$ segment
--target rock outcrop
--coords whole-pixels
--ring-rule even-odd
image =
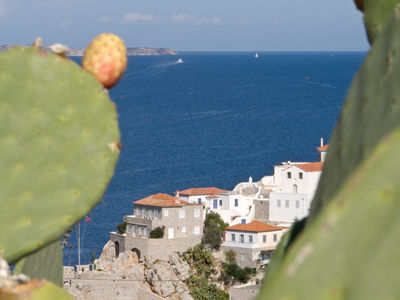
[[[92,271],[82,272],[75,277],[71,276],[69,269],[65,268],[64,284],[64,288],[79,300],[94,299],[98,300],[107,299],[154,299],[191,300],[192,298],[187,287],[184,282],[189,276],[190,266],[184,261],[180,257],[177,253],[170,255],[169,261],[165,261],[153,259],[149,259],[139,263],[136,252],[123,252],[117,258],[115,255],[115,247],[113,242],[109,241],[104,247],[99,259],[95,261],[97,271]]]

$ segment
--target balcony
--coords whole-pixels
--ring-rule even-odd
[[[146,226],[150,228],[152,228],[152,219],[149,217],[145,216],[141,216],[127,215],[128,216],[124,216],[124,221],[127,223],[135,225],[139,225]]]

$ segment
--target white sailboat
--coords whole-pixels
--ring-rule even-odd
[[[257,52],[254,57],[257,58],[259,58],[259,56]]]
[[[180,57],[177,61],[177,63],[183,63],[183,61]]]

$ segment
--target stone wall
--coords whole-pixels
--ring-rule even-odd
[[[269,200],[254,200],[255,210],[255,220],[266,221],[270,220],[269,219]]]
[[[230,250],[234,251],[236,254],[236,261],[238,265],[242,268],[245,267],[256,268],[259,266],[256,261],[257,260],[253,261],[253,253],[259,252],[260,250],[259,249],[245,248],[222,246],[221,248],[224,253]],[[245,256],[244,262],[242,259],[242,254],[246,255]]]
[[[164,260],[168,260],[170,255],[175,252],[183,253],[187,248],[195,246],[201,242],[200,236],[192,236],[185,238],[163,239],[137,238],[130,237],[126,238],[125,243],[125,251],[131,250],[137,248],[140,252],[140,260],[151,257],[157,259]]]
[[[260,289],[261,285],[245,285],[243,286],[231,287],[229,292],[230,298],[229,296],[229,300],[251,300],[255,299]]]
[[[125,245],[126,236],[124,235],[119,234],[115,232],[110,232],[110,240],[114,242],[114,245],[117,241],[119,246],[119,251],[115,250],[119,253],[122,252],[124,252],[126,248]]]

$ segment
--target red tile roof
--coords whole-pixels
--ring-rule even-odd
[[[277,231],[282,229],[282,228],[274,226],[258,221],[253,221],[253,222],[246,224],[239,224],[231,226],[226,228],[226,230],[235,231],[257,232]]]
[[[206,196],[206,198],[217,198],[218,196],[214,194]]]
[[[325,162],[312,162],[314,163],[297,164],[293,165],[305,171],[306,172],[313,172],[322,171],[324,163]]]
[[[152,195],[142,199],[133,202],[133,204],[137,204],[149,206],[166,207],[180,207],[184,205],[188,205],[190,204],[186,202],[180,199],[181,198],[174,197],[168,194],[162,193],[157,193],[159,194]]]
[[[214,187],[207,187],[205,188],[192,188],[180,191],[179,190],[179,195],[210,195],[214,194],[225,193],[229,191],[224,190]]]
[[[317,150],[322,151],[327,151],[329,147],[329,144],[327,144],[320,147],[317,147]]]

